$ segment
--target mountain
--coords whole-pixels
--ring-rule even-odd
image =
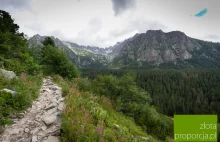
[[[91,47],[79,46],[78,44],[69,42],[62,41],[57,38],[50,36],[54,41],[55,45],[60,48],[63,48],[71,62],[75,64],[77,67],[82,68],[103,68],[107,66],[109,62],[109,61],[105,55],[108,51],[106,49],[106,53],[104,49],[96,47]],[[42,41],[44,41],[47,36],[41,36],[38,34],[36,35],[35,35],[28,40],[28,43],[30,48],[37,45],[43,46]]]
[[[56,46],[64,48],[70,60],[80,68],[144,68],[142,69],[159,67],[160,68],[194,68],[192,67],[201,68],[216,68],[220,67],[220,43],[216,43],[204,41],[196,39],[189,37],[184,33],[179,31],[174,31],[165,33],[161,30],[149,30],[145,33],[137,34],[132,37],[107,48],[103,48],[87,46],[80,45],[67,41],[61,41],[57,38],[51,37],[55,42]],[[45,38],[45,36],[36,35],[28,40],[30,47],[36,45],[42,45],[41,41],[42,42]]]
[[[213,68],[214,67],[220,67],[220,43],[213,43],[191,38],[187,36],[182,32],[176,31],[165,33],[161,30],[150,30],[145,33],[138,34],[126,41],[120,48],[119,52],[111,64],[111,66],[116,68],[120,67],[129,68],[135,68],[164,67],[180,68],[199,67]]]

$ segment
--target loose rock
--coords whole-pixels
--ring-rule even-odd
[[[37,142],[38,141],[37,136],[34,135],[32,138],[32,141],[30,142]]]
[[[30,129],[29,128],[25,128],[24,131],[25,133],[29,133]]]
[[[58,107],[58,110],[63,111],[65,108],[65,104],[62,102],[61,102]]]
[[[57,118],[56,115],[51,115],[43,117],[43,119],[42,119],[45,124],[48,125],[49,125],[55,122]]]

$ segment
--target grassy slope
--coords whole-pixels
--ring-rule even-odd
[[[151,136],[147,134],[139,127],[129,118],[115,111],[111,106],[111,101],[105,97],[100,97],[96,96],[89,92],[79,91],[79,90],[74,82],[78,80],[76,79],[73,81],[66,81],[62,79],[62,78],[58,76],[54,76],[54,81],[58,83],[63,89],[63,93],[66,97],[66,104],[67,106],[63,116],[62,117],[62,127],[63,131],[62,136],[62,141],[122,141],[146,141],[140,136],[148,138],[150,139],[147,141],[154,141],[154,142],[158,141]]]

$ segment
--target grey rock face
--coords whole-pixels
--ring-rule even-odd
[[[0,77],[2,78],[6,78],[4,79],[10,80],[16,77],[16,75],[13,71],[9,71],[2,69],[0,69]]]
[[[183,33],[176,31],[177,32],[164,33],[164,32],[160,30],[156,31],[150,30],[146,32],[147,33],[137,35],[130,41],[123,46],[119,54],[119,56],[121,56],[128,59],[140,61],[153,62],[157,64],[163,63],[164,62],[175,61],[178,59],[190,59],[192,56],[190,52],[194,50],[195,50],[199,49],[199,45],[194,42],[194,40],[188,37]]]

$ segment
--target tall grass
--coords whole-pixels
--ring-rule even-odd
[[[112,108],[112,102],[107,98],[103,96],[97,96],[87,91],[82,90],[80,91],[77,86],[76,82],[80,80],[80,78],[77,78],[71,81],[67,81],[58,76],[54,76],[54,81],[58,83],[62,87],[66,88],[64,91],[66,96],[65,102],[66,108],[62,117],[62,141],[66,142],[70,142],[74,141],[79,142],[95,141],[106,142],[114,142],[118,141],[123,142],[131,142],[144,141],[143,137],[150,139],[147,141],[152,141],[156,142],[157,140],[152,137],[145,132],[139,127],[135,124],[133,120],[119,113]],[[68,87],[68,91],[66,91]]]

